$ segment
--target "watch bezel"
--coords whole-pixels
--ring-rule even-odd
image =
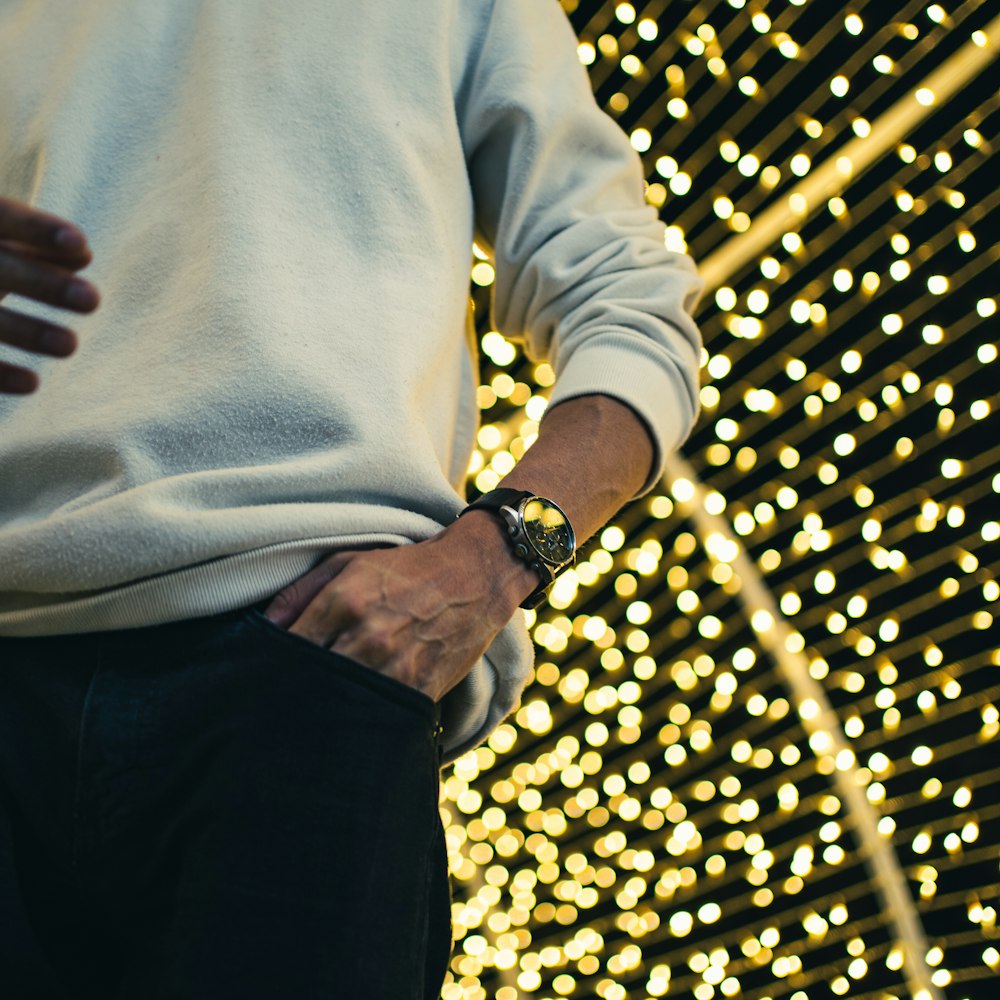
[[[536,558],[546,566],[557,571],[571,564],[575,560],[576,544],[575,532],[569,519],[564,510],[552,500],[538,495],[532,495],[523,498],[519,503],[516,511],[520,533]],[[563,519],[565,527],[569,535],[569,544],[570,552],[566,559],[559,561],[555,561],[539,550],[527,529],[525,515],[526,506],[535,500],[559,512]]]

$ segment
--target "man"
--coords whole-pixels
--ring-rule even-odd
[[[102,0],[68,7],[57,0],[14,0],[0,15],[0,290],[31,301],[0,317],[0,591],[0,977],[10,996],[75,998],[438,997],[451,947],[447,860],[437,803],[439,767],[481,743],[517,704],[531,671],[531,644],[518,606],[535,606],[577,545],[657,482],[667,453],[683,441],[696,420],[700,340],[690,315],[701,286],[689,258],[665,251],[663,225],[644,200],[641,163],[620,128],[596,106],[570,25],[555,0],[433,0],[379,5],[306,0],[286,8],[245,0]],[[466,511],[464,482],[477,428],[475,348],[467,307],[471,238],[495,259],[493,322],[558,374],[537,441],[485,502]],[[65,308],[81,314],[79,334],[63,327]],[[89,267],[81,299],[66,294]]]

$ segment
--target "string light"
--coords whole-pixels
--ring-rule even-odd
[[[855,780],[908,880],[926,938],[927,988],[975,1000],[1000,971],[994,899],[998,813],[990,797],[1000,725],[997,644],[1000,432],[995,401],[998,353],[986,217],[997,205],[987,154],[997,142],[997,92],[976,82],[946,100],[927,81],[960,42],[988,48],[986,4],[927,5],[904,21],[813,0],[766,13],[738,0],[704,9],[680,4],[658,8],[582,1],[566,3],[599,101],[628,135],[646,167],[646,197],[667,225],[666,244],[701,259],[753,231],[767,209],[783,198],[796,217],[758,256],[707,291],[698,318],[704,337],[700,422],[683,450],[704,487],[705,507],[732,525],[732,540],[702,535],[679,511],[697,493],[692,481],[663,484],[598,533],[528,622],[538,652],[534,679],[515,714],[443,776],[441,809],[450,855],[456,942],[443,1000],[693,997],[908,996],[908,962],[875,898],[836,775]],[[468,477],[476,490],[490,490],[533,441],[556,373],[490,327],[491,262],[474,247],[470,275],[484,375],[476,396],[482,420]],[[741,613],[734,545],[749,556],[791,629],[786,640],[830,697],[843,746],[820,726],[820,705],[796,702],[777,674],[766,642],[779,624],[769,612]],[[889,105],[918,107],[921,125],[897,137],[872,171],[841,160],[848,141],[876,142]],[[826,163],[838,163],[840,185],[817,199],[807,187]],[[821,79],[809,57],[835,48],[845,56]]]

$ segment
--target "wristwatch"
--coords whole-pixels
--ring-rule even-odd
[[[501,518],[514,555],[528,564],[541,578],[541,584],[519,605],[523,608],[534,609],[541,604],[556,575],[575,561],[576,537],[566,513],[553,501],[526,491],[504,488],[499,488],[483,495],[460,512],[459,517],[471,510],[482,509],[492,511]]]

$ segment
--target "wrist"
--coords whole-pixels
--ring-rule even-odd
[[[493,580],[499,598],[510,603],[513,611],[540,583],[539,575],[513,553],[504,526],[498,517],[486,510],[471,510],[444,529],[443,535],[463,548],[470,563],[480,566],[481,572]]]

